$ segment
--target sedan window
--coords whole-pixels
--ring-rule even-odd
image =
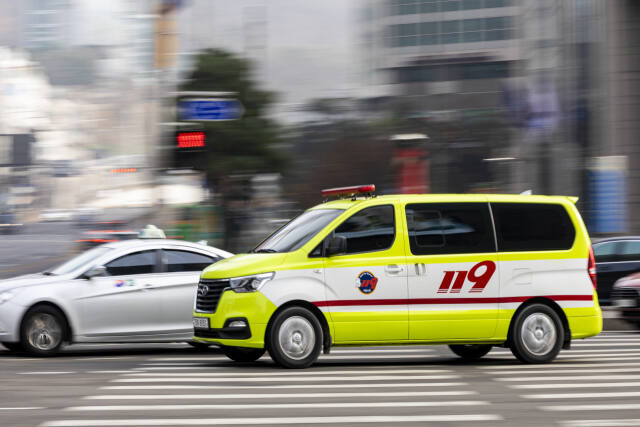
[[[166,249],[163,251],[165,255],[166,271],[169,272],[184,272],[201,271],[218,260],[220,259],[197,253],[181,250],[170,250]]]
[[[156,263],[156,252],[153,250],[148,250],[129,254],[116,259],[107,264],[106,268],[108,275],[115,276],[153,273],[155,271]]]
[[[640,261],[640,241],[627,241],[623,243],[620,252],[620,261]]]
[[[597,263],[605,262],[609,262],[618,260],[616,255],[616,249],[619,245],[620,242],[614,241],[612,242],[606,242],[594,244],[593,248],[595,259]]]

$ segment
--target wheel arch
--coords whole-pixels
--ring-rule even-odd
[[[69,315],[60,305],[48,300],[41,301],[35,302],[26,309],[19,324],[19,331],[22,331],[22,326],[25,320],[27,315],[33,310],[38,307],[42,306],[46,306],[54,309],[58,311],[62,316],[65,323],[65,329],[64,333],[63,342],[71,343],[73,338],[73,331]]]
[[[270,334],[273,321],[280,312],[290,307],[302,307],[307,309],[315,315],[321,325],[323,334],[323,353],[328,354],[332,343],[332,339],[328,323],[322,311],[316,306],[308,301],[298,299],[289,301],[279,306],[272,314],[269,320],[265,333],[264,341],[266,346],[267,341]]]
[[[554,310],[561,320],[564,332],[564,339],[562,349],[569,349],[571,342],[571,331],[569,327],[568,320],[564,311],[556,302],[549,298],[545,297],[533,297],[520,304],[511,318],[507,338],[507,343],[511,343],[513,332],[514,322],[520,312],[524,310],[525,308],[534,304],[542,304],[547,306]]]

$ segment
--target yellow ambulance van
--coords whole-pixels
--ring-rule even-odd
[[[268,351],[274,361],[285,368],[308,368],[323,350],[327,354],[332,346],[427,344],[447,344],[453,352],[464,359],[476,359],[488,353],[492,346],[506,346],[524,363],[552,362],[562,348],[568,349],[572,340],[598,335],[602,328],[602,314],[597,299],[594,258],[586,228],[575,206],[576,198],[561,196],[484,195],[406,195],[374,196],[374,185],[323,190],[323,197],[338,197],[305,211],[262,242],[250,253],[237,255],[210,266],[202,274],[195,298],[193,318],[195,341],[220,345],[226,355],[236,361],[254,361]]]

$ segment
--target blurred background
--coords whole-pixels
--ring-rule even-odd
[[[0,2],[0,188],[1,274],[15,274],[28,262],[31,268],[91,245],[135,236],[140,226],[151,222],[165,229],[169,237],[207,242],[235,253],[247,250],[300,211],[320,202],[321,188],[373,183],[380,193],[515,193],[579,195],[578,205],[593,236],[640,233],[640,175],[633,167],[640,156],[640,40],[640,3],[632,0],[234,0],[15,0]]]

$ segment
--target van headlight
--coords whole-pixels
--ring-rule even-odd
[[[4,292],[0,292],[0,304],[2,304],[11,299],[15,296],[15,292],[11,291],[2,291]]]
[[[264,273],[248,276],[238,277],[229,279],[230,287],[233,291],[240,293],[254,292],[259,290],[265,283],[273,279],[275,272],[270,272],[268,273]]]

